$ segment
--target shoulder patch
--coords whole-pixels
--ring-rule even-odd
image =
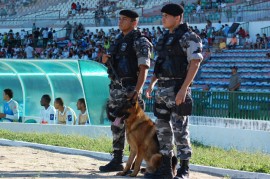
[[[54,114],[50,114],[50,120],[54,120]]]
[[[72,121],[72,115],[68,115],[68,121]]]

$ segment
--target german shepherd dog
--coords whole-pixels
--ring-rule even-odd
[[[124,169],[122,172],[117,173],[117,175],[123,176],[127,175],[131,168],[135,167],[133,171],[130,175],[132,177],[136,177],[140,169],[141,164],[144,159],[147,165],[146,170],[142,168],[142,172],[147,172],[151,173],[155,172],[158,167],[160,166],[161,162],[162,156],[159,152],[159,144],[156,132],[156,128],[154,122],[147,116],[139,105],[137,97],[136,98],[134,94],[130,99],[127,98],[115,112],[114,115],[117,117],[122,117],[124,124],[125,122],[126,136],[127,140],[130,147],[130,154],[128,160]],[[176,172],[177,158],[173,157],[172,162],[174,176]]]

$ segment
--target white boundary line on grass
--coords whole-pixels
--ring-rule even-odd
[[[112,156],[110,154],[101,152],[95,152],[77,149],[48,145],[34,143],[19,141],[15,141],[3,139],[0,139],[0,145],[20,147],[33,147],[38,149],[45,150],[67,154],[88,156],[104,160],[111,160]],[[225,169],[213,167],[197,165],[190,164],[190,169],[195,172],[202,172],[217,175],[224,176],[228,176],[232,178],[233,179],[268,179],[270,178],[270,174],[261,173],[249,172],[242,171],[236,170]],[[125,161],[129,158],[125,155],[124,159]]]

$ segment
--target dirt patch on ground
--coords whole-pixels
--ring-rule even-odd
[[[111,179],[116,178],[131,178],[129,177],[119,177],[115,176],[116,172],[104,173],[100,173],[98,169],[100,165],[105,165],[107,162],[84,156],[64,154],[58,153],[42,150],[25,147],[18,147],[0,146],[0,178],[98,178],[107,178]],[[191,179],[212,179],[223,178],[202,173],[191,172]],[[141,174],[137,178],[143,178]]]

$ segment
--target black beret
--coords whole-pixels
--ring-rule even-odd
[[[172,4],[167,4],[164,6],[163,7],[161,10],[162,13],[166,13],[173,16],[177,16],[181,15],[184,11],[183,7],[181,5],[170,3]]]
[[[130,10],[122,10],[118,13],[121,15],[128,16],[126,17],[133,18],[138,18],[139,16],[137,12]]]

